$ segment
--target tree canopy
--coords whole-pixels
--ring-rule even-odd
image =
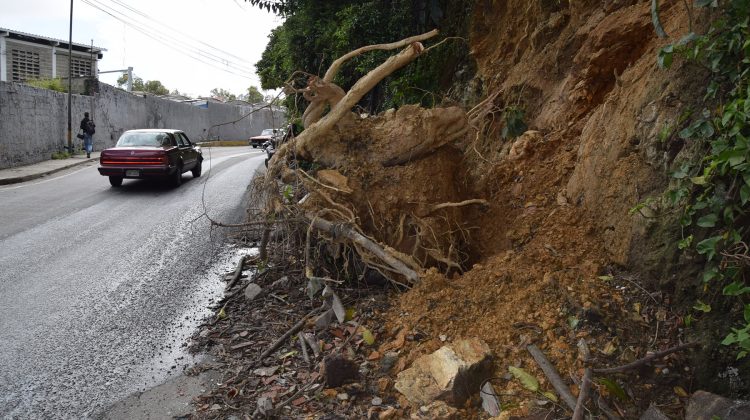
[[[169,90],[158,80],[152,80],[144,82],[142,78],[135,76],[134,75],[132,83],[132,87],[134,91],[141,91],[150,93],[156,95],[165,95],[169,94]],[[128,74],[124,74],[117,79],[117,84],[120,88],[127,84],[128,78]]]
[[[462,2],[449,2],[445,0],[339,0],[322,2],[311,0],[250,0],[251,4],[273,11],[287,17],[282,25],[273,30],[261,60],[255,64],[263,89],[280,89],[295,71],[301,70],[322,76],[333,60],[350,51],[366,45],[392,42],[437,28],[441,29],[441,35],[465,37],[470,7]],[[382,82],[360,102],[360,106],[372,112],[407,103],[420,103],[434,106],[435,98],[445,93],[452,83],[456,71],[468,62],[468,50],[462,41],[454,40],[393,75]],[[346,90],[351,87],[358,79],[381,63],[391,52],[376,51],[367,53],[348,61],[338,73],[334,82]],[[294,97],[288,97],[286,106],[295,109]],[[301,76],[297,82],[297,88],[306,80]]]

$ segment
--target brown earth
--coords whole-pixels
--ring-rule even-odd
[[[404,346],[400,367],[408,366],[416,357],[441,347],[440,334],[450,339],[480,337],[496,352],[496,377],[506,377],[508,365],[522,366],[542,379],[542,375],[525,350],[525,344],[536,343],[547,353],[565,377],[582,375],[576,348],[578,338],[587,338],[601,365],[626,363],[644,355],[647,350],[659,350],[683,340],[681,318],[671,312],[669,294],[644,295],[643,286],[651,290],[663,279],[657,277],[674,257],[675,237],[654,235],[653,221],[629,210],[650,195],[660,193],[667,185],[666,171],[683,145],[670,138],[660,142],[658,132],[667,124],[674,125],[685,105],[695,103],[700,81],[695,71],[659,71],[655,61],[657,49],[668,42],[654,35],[648,1],[577,2],[573,3],[509,1],[476,2],[470,46],[478,65],[477,82],[495,107],[470,121],[472,128],[464,140],[438,149],[436,153],[393,168],[370,163],[390,150],[403,151],[417,138],[429,137],[430,130],[413,130],[412,125],[422,127],[415,109],[400,110],[394,115],[406,129],[381,136],[343,135],[341,131],[316,152],[322,156],[346,156],[348,161],[330,162],[348,178],[353,195],[334,199],[351,205],[361,226],[377,240],[417,259],[422,266],[432,266],[419,285],[402,296],[386,317],[386,324],[427,335]],[[651,401],[660,403],[677,413],[682,409],[674,386],[690,390],[691,370],[680,366],[681,375],[653,376],[666,365],[618,379],[634,399],[618,403],[621,414],[637,417]],[[531,131],[511,142],[500,138],[502,108],[511,105],[523,107]],[[662,2],[662,21],[668,34],[687,33],[687,16],[679,1]],[[525,414],[532,408],[533,395],[520,393],[518,384],[500,381],[495,385],[504,389]],[[459,207],[425,214],[425,206],[483,198],[489,205]],[[371,134],[387,115],[365,120],[358,125]],[[659,386],[667,392],[654,393],[649,390]],[[600,385],[602,394],[612,393]]]
[[[621,365],[685,341],[685,322],[674,301],[697,283],[689,268],[677,267],[677,233],[669,228],[670,214],[657,219],[654,207],[630,212],[636,204],[661,193],[668,185],[667,173],[674,161],[691,152],[691,147],[672,135],[684,109],[701,102],[703,72],[677,61],[670,71],[656,67],[657,50],[688,32],[688,15],[679,0],[661,1],[661,21],[670,39],[658,39],[652,28],[649,0],[564,1],[476,0],[469,43],[478,71],[468,90],[482,92],[467,113],[453,103],[429,111],[410,105],[376,116],[350,116],[305,151],[316,164],[306,176],[281,174],[285,182],[303,184],[308,195],[301,207],[306,214],[355,225],[410,267],[423,270],[420,282],[400,296],[387,311],[361,320],[375,335],[379,355],[397,349],[400,358],[390,373],[393,377],[421,355],[435,351],[446,341],[477,336],[489,344],[495,356],[494,383],[505,409],[503,417],[556,408],[509,377],[508,366],[525,368],[541,381],[544,392],[552,389],[526,350],[526,344],[538,344],[569,383],[581,379],[583,368],[575,344],[585,338],[594,354],[594,366]],[[687,394],[697,388],[695,368],[682,352],[626,374],[597,375],[595,388],[616,413],[627,418],[636,418],[652,403],[671,416],[682,416]],[[502,139],[503,110],[509,107],[523,108],[529,131],[513,140]],[[462,415],[482,418],[476,399],[467,402]],[[416,412],[388,385],[389,397],[407,407],[400,415]],[[393,280],[401,277],[366,257],[372,267]],[[707,19],[693,11],[696,28]],[[291,158],[291,152],[282,148],[277,156]]]

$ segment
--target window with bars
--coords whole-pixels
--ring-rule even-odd
[[[92,72],[91,62],[85,59],[81,59],[73,58],[71,65],[72,77],[86,77],[91,76]]]
[[[13,49],[11,53],[11,63],[12,81],[25,81],[29,79],[38,79],[40,76],[40,63],[39,54],[35,52]]]

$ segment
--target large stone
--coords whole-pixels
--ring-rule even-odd
[[[261,294],[262,290],[260,286],[255,283],[250,283],[245,289],[244,293],[247,300],[251,301],[253,300]]]
[[[687,407],[685,420],[710,420],[717,417],[723,420],[739,420],[750,419],[750,401],[734,400],[726,398],[704,391],[697,391],[692,395]]]
[[[492,366],[491,353],[488,345],[477,337],[458,341],[442,347],[432,354],[421,357],[415,361],[411,367],[399,373],[394,387],[400,392],[411,402],[420,406],[427,405],[436,400],[442,400],[455,405],[462,405],[469,396],[479,393],[479,387],[483,381],[490,378],[492,374]]]

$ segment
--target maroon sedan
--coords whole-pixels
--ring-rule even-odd
[[[120,187],[124,178],[144,179],[149,178],[168,178],[174,186],[179,186],[182,181],[182,173],[192,171],[193,178],[201,176],[203,156],[199,146],[194,145],[182,131],[169,129],[143,129],[126,131],[122,134],[114,148],[105,149],[101,152],[98,170],[101,175],[109,177],[110,184],[114,187]]]

